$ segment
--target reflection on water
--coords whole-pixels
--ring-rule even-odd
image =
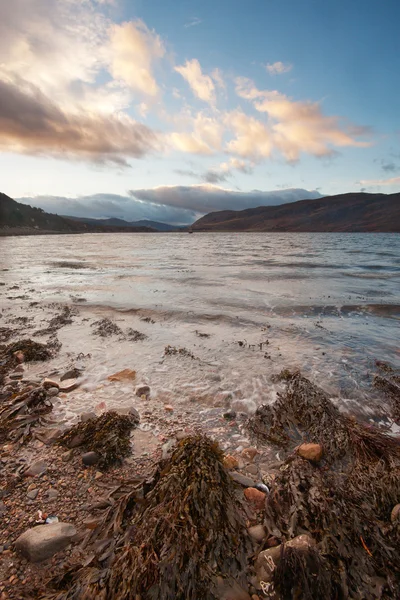
[[[20,286],[20,290],[7,292],[8,301],[27,293],[30,301],[69,301],[73,298],[85,299],[84,307],[110,307],[120,315],[135,314],[129,311],[145,310],[157,322],[143,346],[146,350],[142,363],[145,370],[155,348],[174,339],[178,345],[193,348],[218,367],[222,378],[229,379],[231,389],[243,387],[244,380],[251,389],[251,399],[257,403],[267,396],[268,374],[286,366],[298,367],[344,398],[359,398],[371,390],[371,376],[376,358],[399,365],[400,358],[398,343],[400,324],[400,234],[289,234],[197,233],[191,236],[184,234],[104,234],[0,238],[0,277],[9,291],[14,283]],[[200,343],[193,332],[206,326],[210,339]],[[256,353],[251,347],[265,340],[269,339],[269,352]],[[200,376],[200,369],[192,365],[193,377]],[[239,349],[237,342],[244,339],[246,344]],[[156,328],[161,321],[165,329]],[[162,373],[164,379],[173,375]]]

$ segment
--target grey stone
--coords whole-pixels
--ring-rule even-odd
[[[82,371],[76,368],[72,368],[74,369],[68,371],[65,373],[60,377],[60,381],[62,381],[70,379],[75,379],[79,377],[82,373]]]
[[[69,462],[71,459],[73,455],[73,451],[72,450],[68,450],[64,452],[63,452],[61,456],[63,462]]]
[[[31,464],[27,470],[24,474],[26,476],[33,477],[41,475],[47,471],[47,463],[44,461],[38,461],[36,462]]]
[[[92,419],[96,419],[97,417],[97,415],[93,412],[85,412],[81,414],[80,418],[81,422],[86,422]]]
[[[100,457],[98,453],[94,452],[88,452],[82,455],[82,461],[84,465],[88,466],[92,466],[98,463],[100,459]]]
[[[255,487],[256,483],[254,480],[249,477],[245,476],[240,473],[235,472],[231,472],[230,475],[234,481],[238,483],[244,487]]]
[[[140,415],[138,411],[132,405],[131,407],[123,408],[117,408],[115,412],[122,415],[127,415],[133,418],[133,420],[137,422],[138,424],[140,421]]]
[[[31,490],[27,492],[27,497],[32,500],[35,500],[39,492],[39,489],[36,488],[36,489]]]
[[[46,390],[47,397],[54,397],[58,395],[59,393],[59,388],[55,387],[51,387]]]
[[[73,539],[77,532],[74,526],[67,523],[61,522],[47,525],[40,525],[26,531],[16,540],[15,547],[18,552],[27,559],[32,562],[41,562],[51,557],[56,553],[69,545]]]

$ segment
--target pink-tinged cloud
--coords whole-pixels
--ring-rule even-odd
[[[126,157],[140,158],[157,147],[159,143],[158,137],[153,131],[124,114],[112,115],[93,113],[69,113],[62,110],[33,85],[19,86],[0,80],[0,150],[60,157],[71,157],[100,162],[110,162],[121,165],[126,165]]]
[[[215,85],[213,80],[210,76],[203,74],[199,61],[197,59],[187,60],[184,65],[175,67],[175,71],[179,73],[188,83],[194,95],[200,99],[212,105],[215,104],[216,99],[215,94]],[[218,75],[220,77],[219,72]],[[215,71],[214,76],[215,78]]]

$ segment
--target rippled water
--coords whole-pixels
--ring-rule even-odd
[[[145,377],[162,391],[199,385],[205,391],[217,372],[220,379],[219,391],[227,391],[254,406],[273,394],[268,375],[287,367],[298,367],[344,401],[358,403],[361,410],[365,397],[379,402],[370,384],[376,358],[396,365],[400,364],[399,336],[400,330],[400,235],[396,234],[196,233],[188,234],[104,234],[0,238],[0,269],[9,269],[0,273],[8,291],[16,283],[21,290],[3,294],[4,303],[76,301],[87,318],[102,311],[147,333],[149,338],[136,353],[135,360]],[[160,357],[166,344],[188,348],[200,360],[184,364],[178,360],[160,366]],[[103,350],[115,366],[124,363],[114,346],[105,344]],[[156,324],[141,323],[142,316],[150,316]],[[199,337],[198,332],[205,333],[210,337]]]

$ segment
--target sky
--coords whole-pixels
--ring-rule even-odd
[[[20,201],[63,215],[159,220],[177,224],[189,223],[207,212],[275,204],[353,191],[394,193],[400,190],[400,38],[398,31],[400,4],[396,0],[91,0],[0,0],[0,191]]]

